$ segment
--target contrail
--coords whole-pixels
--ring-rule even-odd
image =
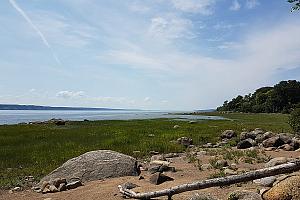
[[[45,44],[47,48],[49,48],[52,54],[55,61],[60,65],[61,65],[61,62],[54,52],[52,48],[44,35],[32,21],[28,16],[20,7],[16,2],[15,0],[9,0],[10,3],[16,10],[30,25],[36,32],[40,37],[41,38],[43,43]]]

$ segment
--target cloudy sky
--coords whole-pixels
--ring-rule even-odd
[[[300,12],[290,12],[290,5],[284,0],[81,0],[1,0],[0,5],[0,71],[0,103],[10,103],[61,106],[78,106],[185,110],[213,108],[239,94],[246,94],[261,86],[273,85],[280,80],[293,79],[300,80]]]

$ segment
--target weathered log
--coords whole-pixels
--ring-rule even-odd
[[[167,196],[170,200],[173,195],[189,191],[203,189],[211,187],[215,187],[229,185],[253,180],[285,173],[289,173],[300,170],[300,161],[298,160],[293,162],[292,162],[267,168],[265,168],[253,171],[238,175],[234,175],[220,178],[211,179],[180,185],[166,189],[157,191],[142,193],[136,193],[123,187],[120,184],[118,187],[121,193],[126,196],[131,198],[138,199],[149,199],[162,196]]]

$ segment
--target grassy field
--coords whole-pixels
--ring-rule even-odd
[[[229,114],[209,113],[209,115],[218,115],[226,118],[229,120],[204,120],[194,124],[190,124],[185,121],[177,121],[165,119],[145,120],[115,121],[68,122],[66,126],[46,125],[4,125],[0,126],[0,187],[5,188],[17,185],[22,185],[24,176],[31,175],[38,179],[50,172],[67,160],[88,151],[102,149],[109,149],[113,150],[137,157],[148,156],[150,151],[158,151],[162,153],[171,152],[181,152],[185,148],[169,141],[175,140],[179,137],[184,136],[191,137],[196,145],[211,142],[216,142],[221,132],[227,129],[232,129],[239,132],[243,129],[251,130],[258,127],[276,132],[290,132],[291,130],[287,122],[288,115],[278,114],[241,114],[233,113]],[[177,124],[181,126],[177,130],[172,127]],[[133,152],[140,151],[140,153]]]

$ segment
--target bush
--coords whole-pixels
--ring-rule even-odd
[[[291,113],[290,118],[289,116],[289,120],[288,122],[291,127],[294,130],[292,131],[299,132],[300,132],[300,108],[298,108],[294,109]]]

